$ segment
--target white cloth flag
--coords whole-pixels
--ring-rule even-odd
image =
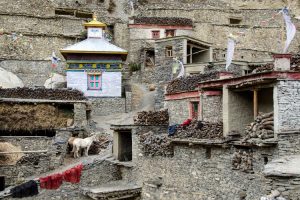
[[[181,67],[180,71],[177,77],[178,78],[184,76],[185,72],[184,66],[182,62],[179,60],[177,61],[180,63]]]
[[[294,37],[296,33],[296,29],[295,25],[291,22],[291,18],[288,14],[288,10],[289,9],[285,8],[282,10],[284,21],[285,19],[286,29],[286,39],[285,46],[283,52],[284,53],[286,53],[290,44]]]
[[[232,38],[228,38],[227,52],[226,59],[226,70],[228,70],[228,68],[230,65],[233,59],[234,52],[235,46],[235,40]]]

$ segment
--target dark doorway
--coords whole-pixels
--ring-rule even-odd
[[[118,160],[121,161],[131,161],[132,159],[132,136],[131,131],[121,131],[123,132],[119,132],[119,156]]]

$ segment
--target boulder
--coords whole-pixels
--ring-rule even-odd
[[[273,160],[266,165],[265,166],[263,173],[266,175],[264,176],[271,176],[288,177],[299,176],[300,174],[300,167],[299,169],[300,163],[300,155],[292,155],[290,156],[285,156],[278,159]]]
[[[8,71],[2,68],[0,68],[0,88],[11,88],[24,87],[23,81],[17,76],[11,72]]]
[[[44,87],[48,89],[50,89],[65,88],[66,86],[66,77],[62,75],[55,73],[51,75],[50,78],[45,81]]]

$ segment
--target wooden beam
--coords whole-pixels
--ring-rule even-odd
[[[257,89],[254,89],[253,92],[253,104],[254,116],[254,120],[258,115],[258,93]]]
[[[22,153],[26,153],[24,154],[29,153],[46,153],[49,151],[45,150],[39,150],[37,151],[19,151],[5,152],[0,152],[0,155],[11,154]]]

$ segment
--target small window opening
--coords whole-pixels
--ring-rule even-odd
[[[244,70],[244,75],[251,74],[252,72],[252,70]]]
[[[173,57],[173,47],[171,46],[167,46],[166,49],[166,57]]]
[[[4,176],[0,176],[0,191],[4,191],[5,189],[5,177]]]
[[[211,157],[211,148],[206,148],[205,157],[208,159],[212,158]]]
[[[152,31],[152,39],[159,39],[160,37],[160,31]]]
[[[230,25],[231,24],[240,24],[242,20],[237,18],[229,18]]]
[[[174,37],[175,35],[175,30],[166,30],[166,37]]]
[[[74,16],[74,10],[73,9],[67,10],[69,9],[55,9],[55,15],[65,15]]]
[[[191,116],[194,120],[194,118],[198,118],[199,103],[200,102],[191,102]]]
[[[244,56],[241,56],[241,59],[244,59]]]
[[[265,165],[268,164],[268,157],[264,157],[264,163]]]

